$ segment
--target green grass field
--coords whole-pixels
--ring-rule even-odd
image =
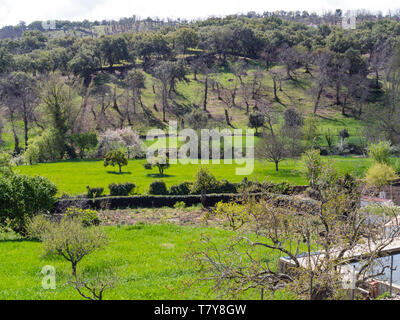
[[[112,183],[132,182],[139,187],[139,193],[147,193],[150,184],[153,180],[159,179],[157,170],[148,171],[143,168],[144,160],[130,160],[128,166],[123,168],[123,174],[117,174],[118,169],[110,167],[105,168],[102,161],[66,161],[28,166],[23,166],[16,168],[16,171],[28,175],[40,175],[46,177],[55,183],[59,189],[60,194],[64,192],[71,195],[77,195],[85,192],[88,185],[92,187],[105,187],[105,193],[108,193],[108,185]],[[294,185],[303,185],[307,183],[303,173],[304,168],[303,163],[299,160],[290,159],[280,163],[280,169],[276,173],[274,164],[270,162],[262,162],[256,161],[254,172],[248,177],[262,181],[265,179],[275,182],[287,182]],[[354,157],[325,157],[326,161],[331,163],[338,168],[339,172],[350,172],[354,174],[361,175],[370,164],[370,159]],[[177,164],[170,167],[165,173],[166,177],[162,178],[168,186],[186,181],[193,181],[199,166],[194,164],[186,165]],[[206,165],[215,176],[219,179],[226,179],[233,182],[239,182],[245,177],[236,175],[236,169],[240,165],[232,164],[226,164],[214,165],[210,164]]]
[[[190,287],[186,285],[196,279],[196,268],[184,257],[192,244],[199,240],[202,234],[211,235],[216,244],[227,241],[233,234],[232,232],[213,228],[193,227],[182,227],[174,225],[144,225],[138,224],[133,226],[117,227],[104,227],[111,242],[104,250],[100,250],[85,258],[78,267],[78,272],[87,269],[99,267],[112,267],[118,274],[120,281],[117,287],[105,293],[105,299],[198,299],[216,299],[216,295],[211,291],[209,286],[199,285]],[[46,300],[50,299],[59,300],[81,299],[76,290],[65,284],[71,267],[67,262],[58,257],[43,257],[40,241],[17,240],[0,240],[0,299]],[[42,285],[42,278],[41,269],[47,265],[55,266],[56,272],[56,290],[43,290]],[[259,299],[259,292],[253,291],[248,292],[244,298],[251,299]]]

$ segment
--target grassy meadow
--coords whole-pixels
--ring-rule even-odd
[[[51,163],[46,163],[29,166],[21,166],[15,169],[22,174],[33,175],[40,175],[49,179],[57,185],[60,194],[65,193],[72,195],[77,195],[86,192],[86,186],[95,187],[105,187],[105,193],[108,193],[108,185],[112,183],[133,182],[139,188],[138,193],[147,193],[150,183],[155,179],[161,179],[165,181],[168,186],[180,183],[184,181],[194,181],[199,165],[193,164],[184,165],[180,164],[173,165],[166,171],[163,178],[158,177],[158,172],[156,169],[149,171],[144,169],[143,165],[146,160],[130,160],[127,167],[123,167],[123,174],[118,174],[118,168],[109,167],[105,168],[102,161],[97,160],[89,161],[78,161],[63,161]],[[266,179],[273,182],[287,182],[294,185],[303,185],[307,183],[304,174],[304,165],[300,159],[288,159],[280,163],[278,172],[275,171],[275,165],[271,162],[261,162],[256,160],[253,173],[247,177],[262,181]],[[371,163],[371,159],[356,157],[348,157],[330,156],[323,159],[333,164],[342,173],[350,172],[361,175]],[[210,164],[206,165],[217,179],[226,179],[232,182],[240,182],[245,176],[236,175],[236,168],[242,165],[232,164]]]
[[[137,300],[148,299],[158,300],[165,299],[213,299],[218,298],[214,292],[210,290],[210,285],[202,285],[188,286],[197,276],[196,267],[185,258],[190,246],[198,241],[202,235],[209,235],[218,244],[224,243],[235,233],[215,228],[197,227],[185,227],[168,224],[153,225],[137,224],[132,226],[125,226],[103,227],[110,240],[107,247],[103,250],[98,251],[83,259],[78,267],[78,271],[90,270],[98,267],[111,268],[116,271],[120,280],[117,287],[105,293],[105,299]],[[75,290],[66,284],[71,265],[60,257],[44,257],[40,242],[16,239],[0,240],[0,299],[45,300],[61,300],[82,299]],[[42,285],[43,276],[40,271],[47,265],[55,266],[56,272],[56,290],[43,290]],[[260,293],[251,289],[243,298],[250,299],[255,299],[259,298]]]

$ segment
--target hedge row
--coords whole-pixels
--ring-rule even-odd
[[[171,196],[157,196],[145,195],[126,197],[108,197],[92,199],[74,198],[76,199],[62,199],[57,202],[53,209],[53,213],[61,213],[70,207],[78,207],[84,209],[108,209],[112,210],[116,209],[133,208],[150,208],[173,207],[178,202],[184,202],[188,206],[202,204],[207,207],[213,207],[219,202],[228,202],[232,201],[241,202],[242,198],[242,194],[208,194],[203,198],[199,195]],[[305,200],[295,199],[290,196],[265,193],[256,193],[250,195],[259,198],[263,198],[274,202],[275,206],[291,206],[302,210],[311,209],[313,210],[317,208],[317,202],[313,200]]]

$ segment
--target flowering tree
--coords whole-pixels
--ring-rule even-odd
[[[128,158],[133,158],[138,156],[144,152],[144,146],[137,132],[129,127],[126,128],[113,130],[108,128],[104,133],[100,135],[99,144],[99,155],[103,156],[109,152],[119,150],[124,150],[127,154]]]

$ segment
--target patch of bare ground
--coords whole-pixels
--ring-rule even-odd
[[[103,210],[98,212],[103,225],[107,226],[118,225],[134,225],[139,223],[152,224],[174,224],[182,226],[196,226],[200,227],[205,226],[213,226],[220,225],[221,221],[210,215],[207,209],[196,207],[192,207],[188,208],[166,208],[132,209],[110,210]]]

